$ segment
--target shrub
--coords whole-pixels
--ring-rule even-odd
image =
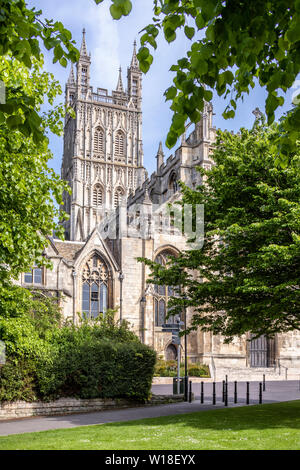
[[[20,400],[31,401],[39,399],[47,401],[61,397],[96,398],[130,398],[143,401],[149,397],[156,358],[155,352],[149,347],[142,344],[124,320],[120,326],[113,321],[114,311],[109,311],[105,318],[100,318],[95,321],[81,321],[77,327],[72,323],[63,324],[57,307],[52,300],[39,298],[27,314],[23,313],[10,318],[0,316],[0,339],[6,344],[7,362],[0,372],[0,401],[13,401]]]
[[[60,397],[95,398],[130,398],[138,400],[144,400],[148,398],[150,393],[155,362],[155,352],[149,347],[137,342],[125,343],[120,343],[101,339],[92,341],[86,340],[79,342],[67,341],[60,345],[54,357],[40,365],[37,371],[39,392],[43,400],[55,399]]]
[[[36,377],[34,364],[29,361],[22,361],[15,363],[9,360],[4,366],[0,367],[0,401],[17,401],[21,400],[28,401],[32,401],[36,400]]]
[[[167,361],[160,359],[156,362],[154,376],[161,377],[177,377],[177,361]],[[192,364],[188,364],[188,375],[196,377],[210,377],[209,367],[206,365],[194,363],[190,363]],[[185,374],[185,368],[183,362],[180,365],[180,375],[182,378]]]

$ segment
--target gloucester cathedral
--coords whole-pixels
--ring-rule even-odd
[[[137,261],[137,257],[144,257],[164,264],[169,255],[175,255],[187,248],[186,238],[176,227],[168,210],[169,204],[180,197],[179,180],[193,188],[202,183],[195,166],[210,168],[213,163],[210,156],[217,129],[212,124],[213,109],[207,103],[200,122],[187,130],[174,154],[165,159],[162,144],[158,143],[156,171],[149,177],[143,165],[142,121],[142,76],[136,55],[136,44],[127,72],[127,80],[125,88],[120,68],[116,89],[110,94],[103,88],[94,89],[90,85],[91,57],[87,50],[84,30],[77,70],[72,68],[65,89],[65,102],[75,110],[75,119],[67,115],[65,121],[61,177],[69,183],[73,194],[65,193],[63,209],[69,214],[69,220],[64,222],[65,242],[52,237],[45,253],[53,264],[52,270],[35,268],[22,276],[22,286],[38,288],[58,299],[65,317],[77,322],[79,316],[95,317],[109,309],[116,309],[116,319],[125,319],[142,341],[154,348],[160,357],[174,360],[177,356],[177,347],[172,341],[172,334],[161,330],[166,320],[168,297],[173,294],[171,287],[147,285],[148,267]],[[231,375],[254,377],[263,370],[276,378],[293,377],[300,365],[300,334],[296,332],[279,335],[272,341],[263,337],[249,342],[246,337],[236,339],[230,344],[224,344],[222,337],[199,330],[188,335],[188,357],[190,362],[199,362],[209,365],[212,376],[217,379],[230,371]],[[187,322],[192,317],[192,311],[187,311]]]

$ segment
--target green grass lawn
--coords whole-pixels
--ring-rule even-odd
[[[218,450],[224,449],[237,450],[255,450],[296,450],[300,449],[300,401],[294,401],[281,403],[214,410],[181,415],[174,415],[166,417],[145,419],[127,422],[88,426],[79,427],[71,429],[48,431],[0,437],[0,449],[36,450],[40,449],[61,450],[99,450],[195,450],[199,449]]]

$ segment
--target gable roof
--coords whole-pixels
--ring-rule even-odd
[[[66,260],[72,262],[75,260],[78,254],[81,250],[85,244],[84,242],[73,242],[69,241],[53,240],[53,243],[57,250],[59,255],[63,257]]]

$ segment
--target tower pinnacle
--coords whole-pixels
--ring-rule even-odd
[[[68,85],[75,85],[75,77],[74,72],[73,65],[71,62],[71,68],[69,76],[68,81],[67,80]]]
[[[122,70],[120,66],[119,70],[119,74],[117,86],[116,91],[120,92],[124,92],[124,90],[122,80]]]
[[[134,40],[133,47],[133,54],[130,67],[133,68],[135,68],[139,69],[139,64],[136,53],[136,40]]]
[[[86,44],[85,36],[86,32],[84,27],[82,33],[82,42],[80,52],[80,57],[88,57],[87,49]]]
[[[164,155],[163,150],[162,143],[160,140],[158,151],[156,156],[157,162],[157,172],[158,172],[161,166],[164,162]]]

